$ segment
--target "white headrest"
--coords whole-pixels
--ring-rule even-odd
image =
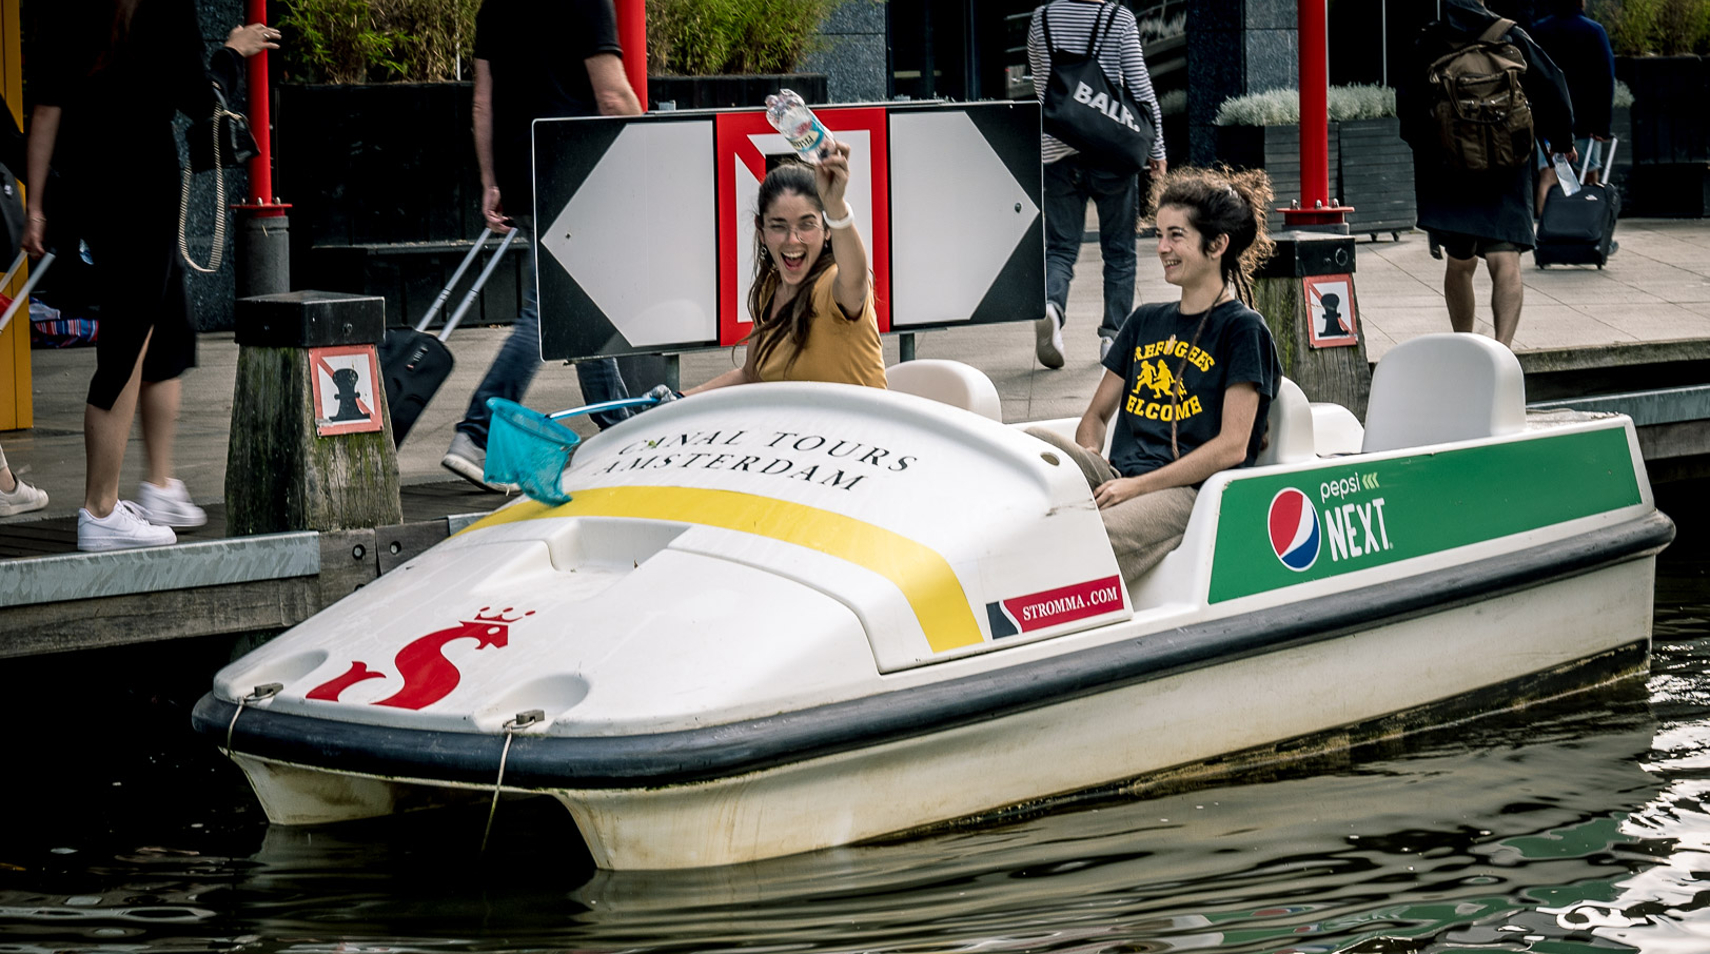
[[[1523,430],[1525,422],[1524,376],[1518,361],[1507,347],[1481,335],[1446,333],[1417,337],[1390,349],[1374,370],[1362,449],[1369,452],[1505,435]]]
[[[994,385],[982,371],[961,362],[939,359],[917,359],[893,365],[886,370],[887,383],[890,390],[916,395],[971,411],[995,421],[1002,421],[1001,401]]]

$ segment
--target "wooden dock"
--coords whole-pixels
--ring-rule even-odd
[[[405,522],[395,526],[325,532],[311,531],[226,538],[224,505],[210,505],[208,525],[181,533],[176,546],[95,554],[77,553],[74,516],[0,525],[0,658],[68,652],[159,640],[234,634],[270,635],[294,625],[440,541],[510,499],[458,481],[408,486],[401,491]]]

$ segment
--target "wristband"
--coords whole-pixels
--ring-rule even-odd
[[[834,219],[827,212],[825,215],[825,222],[829,229],[843,229],[851,227],[855,221],[855,213],[852,206],[846,204],[849,210],[848,214],[844,218],[838,219]]]

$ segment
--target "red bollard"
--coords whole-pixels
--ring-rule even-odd
[[[646,13],[644,0],[616,0],[617,24],[620,44],[624,52],[623,57],[626,75],[644,112],[650,108],[647,81]]]
[[[1328,86],[1326,0],[1298,0],[1299,87],[1302,194],[1297,207],[1281,208],[1287,227],[1340,225],[1351,208],[1334,204],[1330,193],[1327,90]]]
[[[277,201],[273,195],[269,74],[269,51],[264,49],[249,59],[246,65],[249,90],[248,116],[258,151],[248,164],[251,200],[232,205],[240,214],[242,225],[235,239],[238,263],[237,298],[289,292],[288,205]],[[266,23],[266,0],[246,0],[246,23]]]

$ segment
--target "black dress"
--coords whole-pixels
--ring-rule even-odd
[[[82,258],[89,266],[65,269],[77,288],[58,283],[73,298],[93,306],[100,316],[97,365],[87,401],[109,410],[127,382],[145,341],[149,344],[142,371],[144,382],[168,381],[195,364],[195,341],[176,241],[181,187],[178,144],[172,121],[177,111],[198,119],[212,113],[211,77],[235,93],[242,56],[222,45],[205,69],[205,48],[192,0],[137,0],[128,27],[116,25],[115,0],[62,0],[52,5],[41,56],[32,75],[36,103],[62,109],[51,176],[42,194],[49,244],[61,259]]]

